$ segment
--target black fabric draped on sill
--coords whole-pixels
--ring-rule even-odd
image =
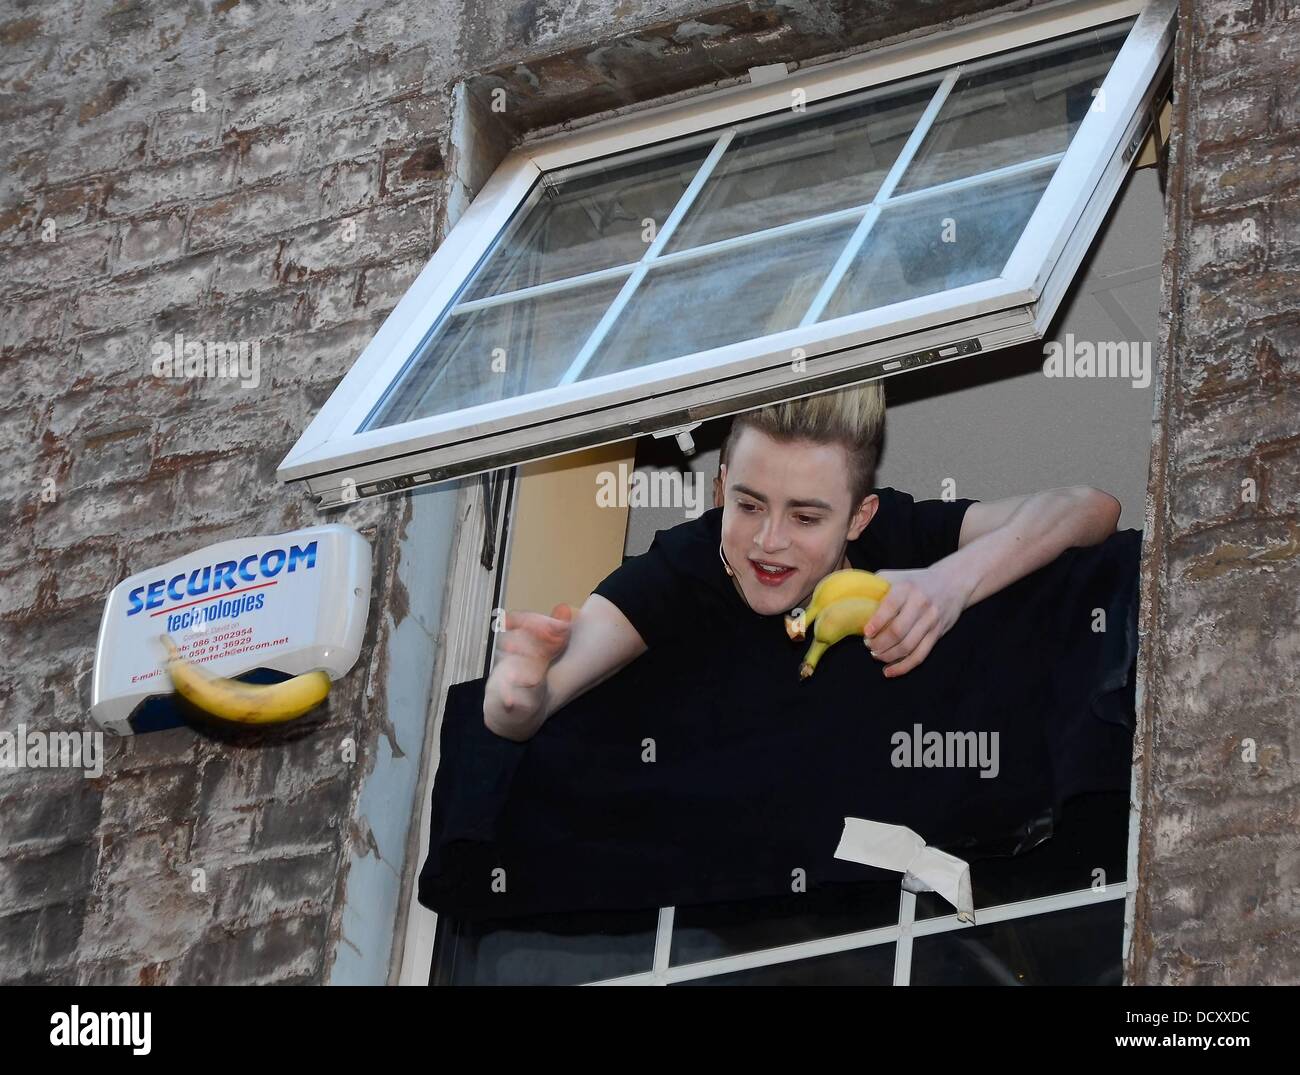
[[[809,887],[901,876],[833,857],[847,815],[906,825],[932,845],[969,860],[1024,852],[1051,836],[1064,802],[1076,793],[1129,789],[1137,633],[1137,582],[1142,532],[1126,529],[1095,546],[1069,549],[1050,564],[966,610],[918,668],[889,680],[861,642],[847,639],[828,651],[811,680],[799,681],[797,667],[807,645],[787,640],[778,617],[750,616],[754,626],[714,637],[683,629],[683,644],[656,647],[552,716],[532,740],[520,744],[495,736],[483,726],[483,678],[451,687],[443,717],[429,850],[419,878],[420,904],[466,921],[565,911],[636,909],[788,895],[800,875]],[[985,747],[996,745],[997,776],[988,765],[906,766],[900,760],[926,760],[905,738],[952,731],[986,733]],[[754,675],[776,666],[790,675]],[[763,698],[753,696],[753,682],[763,682]]]

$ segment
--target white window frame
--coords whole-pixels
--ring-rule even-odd
[[[1042,338],[1152,121],[1151,107],[1169,66],[1177,6],[1174,0],[1064,0],[804,70],[775,82],[737,87],[519,146],[504,159],[280,465],[279,481],[304,481],[322,507],[652,433],[664,432],[753,407]],[[658,152],[659,143],[712,131],[722,152],[729,124],[789,112],[790,92],[800,87],[808,104],[903,79],[934,80],[936,71],[948,69],[927,117],[959,75],[988,63],[990,54],[1029,46],[1133,16],[1138,18],[1101,88],[1102,105],[1083,118],[999,278],[596,378],[362,432],[361,428],[544,173],[628,151]],[[906,156],[925,132],[923,122],[903,151]],[[793,372],[791,355],[805,358],[802,373]]]
[[[1098,888],[1087,888],[976,909],[977,923],[960,922],[955,913],[915,919],[916,895],[901,887],[898,923],[876,928],[694,962],[670,964],[675,907],[660,908],[650,971],[584,983],[590,985],[667,985],[804,960],[886,944],[895,945],[893,986],[911,985],[912,947],[915,938],[1015,921],[1125,899],[1128,889],[1127,881]]]
[[[1170,65],[1176,0],[1062,0],[798,72],[778,81],[723,90],[520,146],[507,155],[276,471],[281,482],[304,481],[323,507],[653,433],[688,428],[701,420],[1042,338],[1152,121],[1151,107]],[[711,131],[726,138],[726,126],[789,110],[792,89],[802,89],[807,104],[903,79],[933,80],[937,71],[949,68],[928,115],[960,72],[988,63],[992,54],[1029,46],[1133,16],[1135,22],[1101,88],[1102,105],[1085,115],[1002,272],[998,278],[649,365],[394,425],[358,432],[544,173],[639,148],[654,154],[659,143]],[[795,373],[790,356],[804,357],[804,369]],[[922,123],[904,153],[925,133]]]

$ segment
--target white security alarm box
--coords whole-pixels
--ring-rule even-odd
[[[370,597],[371,557],[369,545],[357,531],[337,523],[272,535],[242,538],[215,544],[123,580],[110,593],[101,622],[93,676],[91,710],[94,720],[106,730],[124,736],[183,724],[171,701],[172,685],[165,670],[166,652],[161,637],[169,634],[184,658],[217,675],[267,683],[320,668],[337,680],[356,663],[362,644]]]

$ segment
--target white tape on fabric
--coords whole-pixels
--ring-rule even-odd
[[[921,836],[906,826],[888,824],[855,817],[846,817],[843,834],[835,853],[836,858],[904,873],[902,885],[910,891],[935,891],[956,908],[959,919],[974,924],[975,920],[968,862],[927,845]]]

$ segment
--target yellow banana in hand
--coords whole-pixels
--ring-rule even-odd
[[[286,722],[301,716],[319,705],[329,693],[331,682],[326,672],[318,670],[303,674],[277,684],[257,685],[217,676],[182,658],[171,638],[165,634],[160,636],[169,656],[166,667],[176,692],[203,712],[224,720],[242,724],[261,725]]]
[[[833,603],[821,610],[814,625],[814,640],[809,649],[800,668],[801,679],[810,677],[824,652],[838,641],[855,634],[861,637],[866,624],[879,606],[879,600],[862,597],[847,597]]]
[[[803,640],[808,626],[814,623],[818,616],[832,604],[847,598],[865,598],[880,602],[890,589],[890,583],[871,572],[859,569],[845,569],[828,574],[817,584],[807,609],[796,608],[785,616],[787,635],[793,640]]]

